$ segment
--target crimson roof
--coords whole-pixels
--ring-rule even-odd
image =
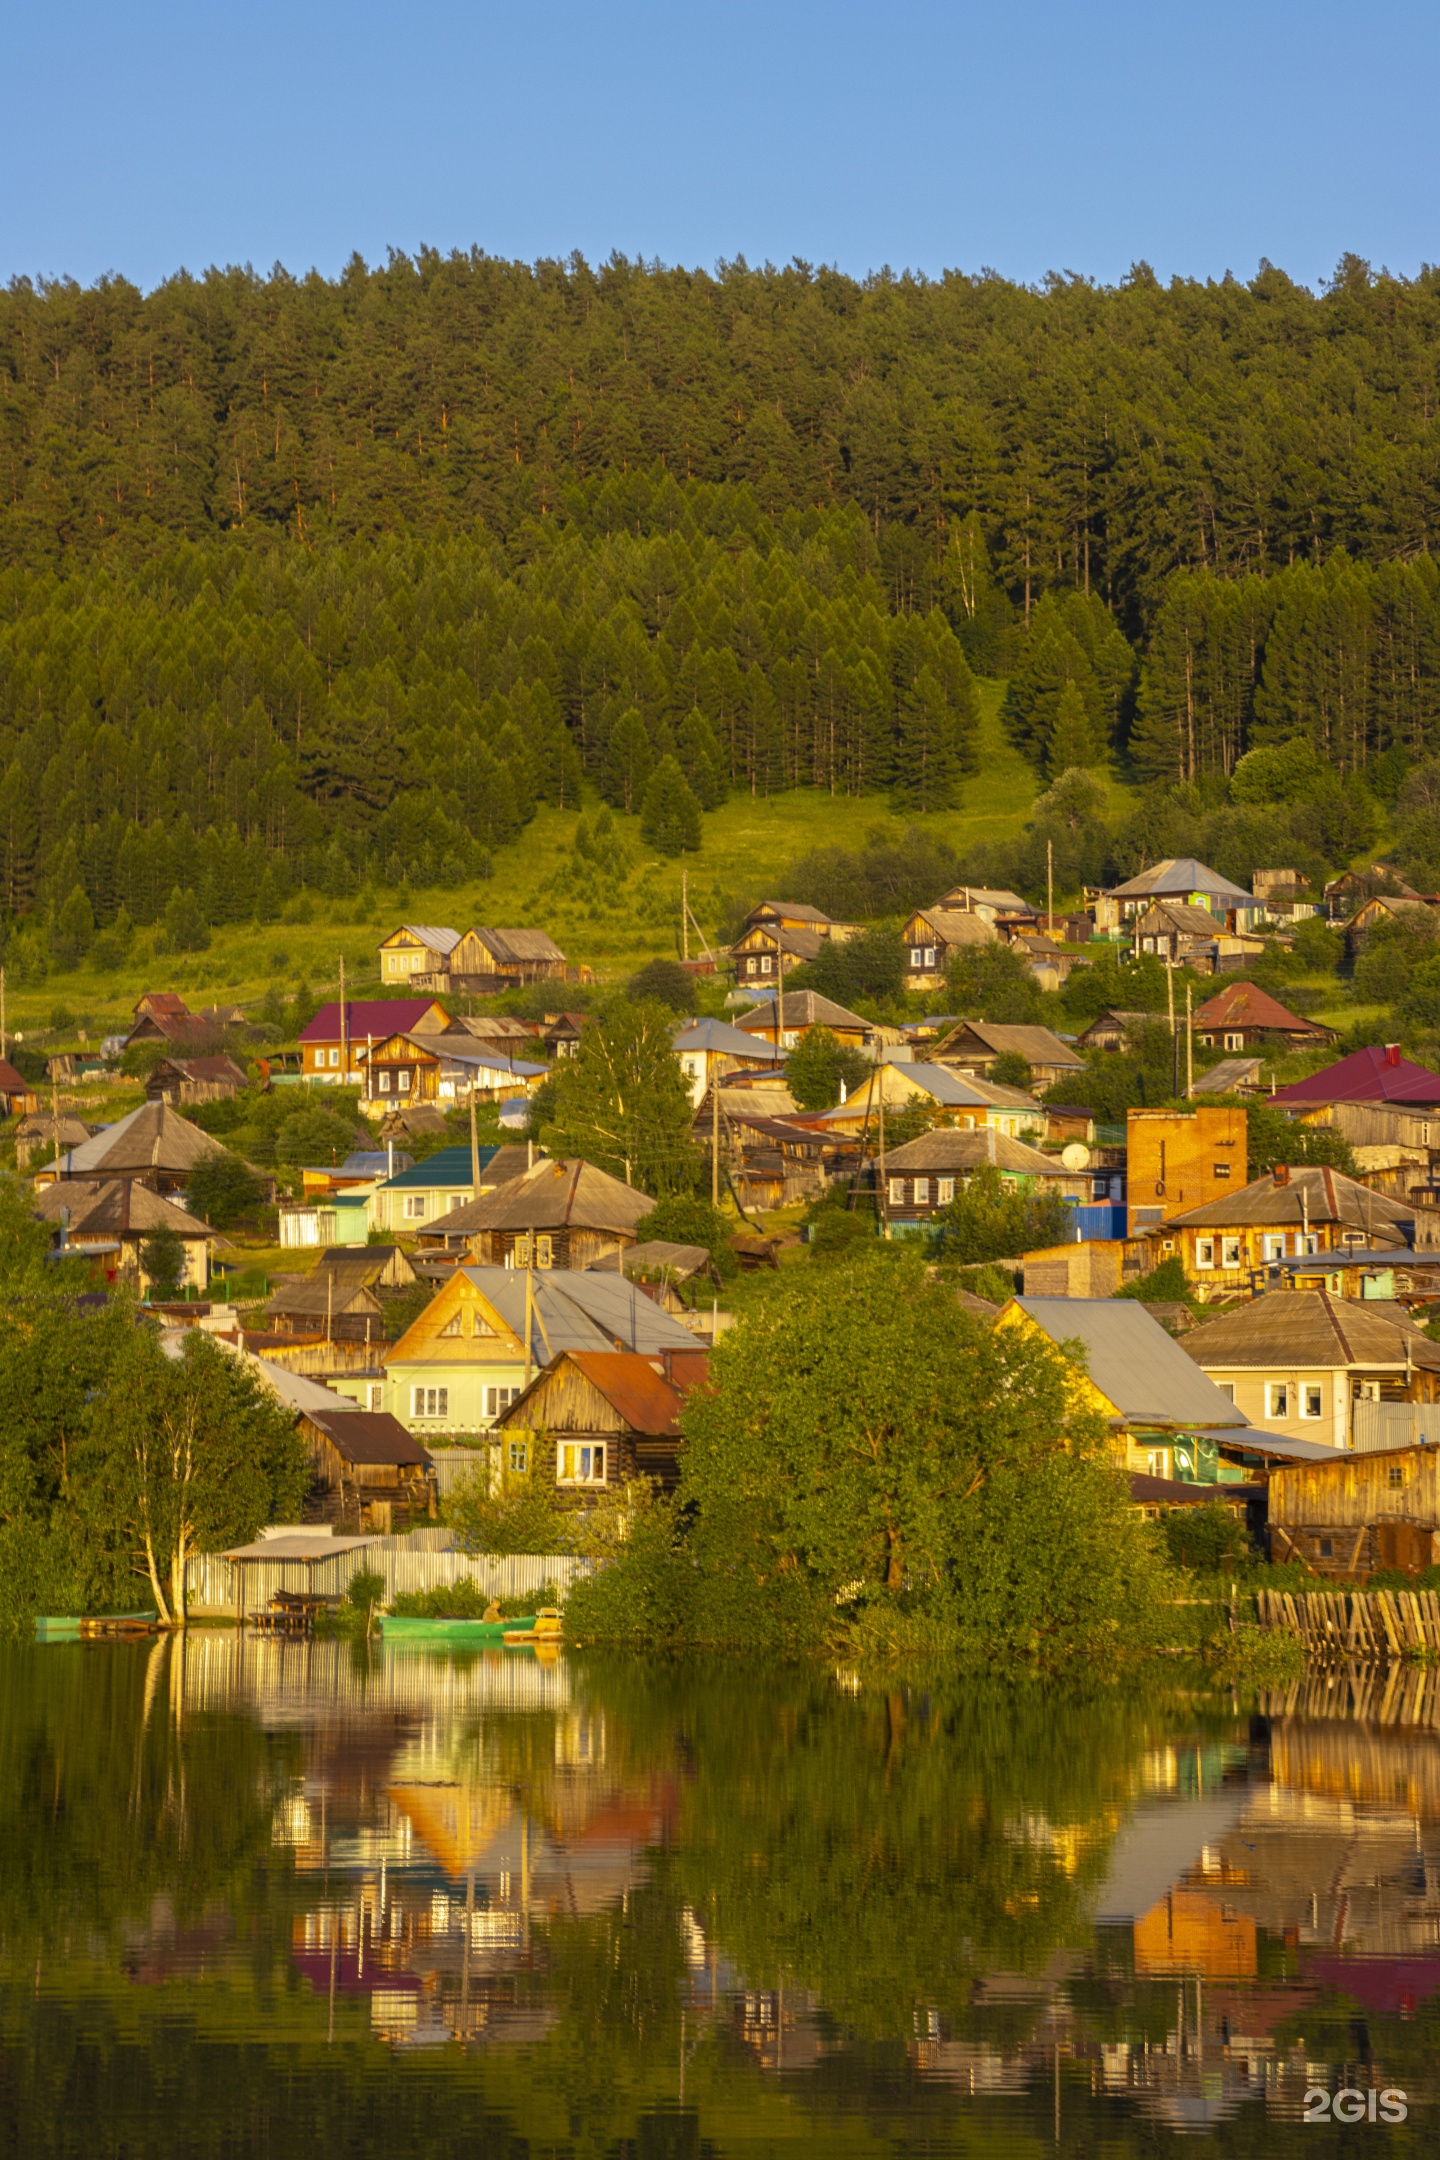
[[[1280,1089],[1269,1099],[1278,1104],[1317,1104],[1337,1102],[1385,1102],[1440,1105],[1440,1075],[1403,1057],[1396,1045],[1365,1047],[1312,1075]]]
[[[403,1000],[345,1001],[345,1035],[350,1043],[358,1044],[368,1036],[383,1039],[395,1033],[411,1031],[438,1002],[433,996]],[[338,1042],[341,1037],[341,1007],[337,1001],[325,1004],[297,1038],[299,1042]]]
[[[1250,982],[1237,982],[1228,985],[1193,1013],[1193,1026],[1198,1027],[1246,1026],[1256,1028],[1321,1034],[1322,1030],[1314,1023],[1292,1012],[1267,992]]]

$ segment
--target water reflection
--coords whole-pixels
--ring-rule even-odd
[[[0,1667],[0,2053],[17,2149],[300,2154],[526,2150],[563,2153],[933,2152],[1221,2150],[1257,2154],[1294,2128],[1307,2153],[1339,2149],[1343,2125],[1300,2127],[1311,2088],[1404,2089],[1409,2124],[1363,2126],[1371,2150],[1427,2136],[1440,2031],[1440,1741],[1426,1688],[1335,1678],[1254,1705],[1173,1691],[1069,1693],[1005,1686],[868,1688],[852,1674],[534,1656],[270,1641],[215,1631],[176,1645],[65,1644],[6,1651]]]

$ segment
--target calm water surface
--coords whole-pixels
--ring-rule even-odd
[[[1314,1682],[1259,1705],[1186,1692],[862,1685],[855,1674],[718,1665],[273,1643],[206,1631],[184,1644],[25,1646],[0,1653],[0,2149],[19,2156],[222,2155],[222,2160],[519,2156],[1028,2155],[1437,2153],[1440,2145],[1440,1745],[1424,1674],[1383,1698]],[[1406,2121],[1306,2122],[1347,2092],[1405,2094]]]

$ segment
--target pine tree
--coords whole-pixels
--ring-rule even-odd
[[[1073,682],[1067,680],[1062,687],[1055,709],[1046,756],[1046,771],[1052,779],[1071,769],[1091,767],[1104,762],[1104,746],[1082,693]]]
[[[654,770],[646,789],[641,815],[641,834],[646,844],[668,855],[699,851],[702,832],[701,805],[674,756],[665,756]]]
[[[632,815],[639,809],[652,770],[653,754],[649,735],[639,711],[632,706],[621,714],[612,727],[607,745],[602,790],[610,804]]]

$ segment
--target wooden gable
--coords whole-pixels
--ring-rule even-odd
[[[767,952],[773,954],[780,950],[780,945],[772,924],[760,923],[747,930],[731,949],[734,954],[749,952]]]
[[[442,1362],[450,1364],[486,1364],[525,1358],[524,1344],[463,1271],[457,1270],[390,1350],[386,1364],[399,1365],[414,1362]]]
[[[626,1433],[633,1428],[595,1383],[567,1356],[540,1377],[524,1409],[527,1427],[552,1435]]]
[[[368,1063],[377,1067],[382,1064],[433,1068],[438,1071],[441,1061],[439,1056],[415,1042],[409,1034],[398,1032],[379,1042],[365,1045],[365,1053]]]

